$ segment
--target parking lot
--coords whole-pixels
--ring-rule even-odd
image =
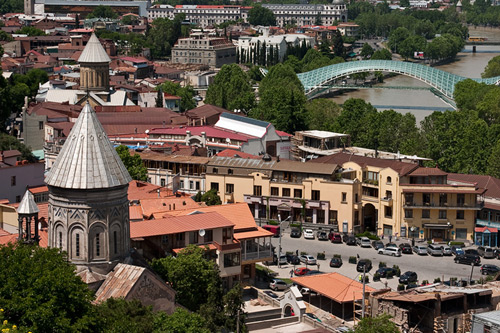
[[[446,281],[452,278],[469,280],[472,266],[461,264],[455,264],[454,256],[432,257],[428,255],[404,254],[400,257],[395,257],[384,255],[379,255],[373,247],[348,246],[344,243],[336,244],[329,241],[321,241],[316,238],[313,240],[301,238],[291,238],[288,230],[283,233],[281,241],[282,253],[289,252],[297,253],[306,252],[316,257],[318,253],[325,253],[327,259],[318,261],[320,272],[337,272],[353,279],[359,278],[360,273],[356,271],[356,265],[348,262],[350,256],[355,256],[361,259],[371,259],[373,266],[369,273],[369,285],[377,289],[387,286],[395,290],[399,283],[397,277],[387,279],[383,278],[378,282],[373,282],[373,275],[378,268],[379,262],[384,261],[389,268],[397,264],[402,272],[413,271],[418,274],[418,282],[422,283],[423,279],[432,283],[436,277]],[[290,270],[307,265],[302,263],[297,265],[285,264],[280,268],[276,265],[268,265],[271,269],[277,272],[280,277],[290,277]],[[340,254],[344,264],[339,268],[333,268],[329,267],[330,260],[334,254]],[[481,264],[487,264],[500,265],[500,259],[487,259],[481,258]],[[472,278],[477,281],[481,276],[480,266],[474,266]],[[272,238],[272,243],[278,252],[279,238]],[[393,238],[392,242],[398,244],[405,242],[412,243],[406,239],[398,240]],[[317,270],[318,266],[313,266],[309,269]],[[383,242],[388,243],[387,237]],[[420,244],[427,245],[425,242]]]

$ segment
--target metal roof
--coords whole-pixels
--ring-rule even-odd
[[[127,184],[132,180],[128,172],[120,158],[113,147],[95,113],[88,101],[82,110],[53,166],[46,178],[47,185],[64,188],[77,189],[94,189],[109,188]]]
[[[107,62],[108,64],[111,60],[100,42],[94,32],[91,37],[88,41],[85,47],[78,60],[79,63],[103,63]]]
[[[474,314],[474,317],[476,317],[484,320],[490,322],[494,323],[498,325],[500,324],[500,310],[498,311],[492,311],[484,313],[478,314]]]
[[[31,214],[38,213],[39,209],[36,203],[35,203],[33,194],[28,190],[27,189],[17,209],[17,213],[20,214]]]

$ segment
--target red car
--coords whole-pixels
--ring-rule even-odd
[[[334,232],[333,234],[333,232],[329,234],[329,238],[332,243],[342,243],[342,238],[340,233]]]
[[[311,270],[305,267],[300,267],[296,269],[295,268],[294,274],[297,276],[301,276],[306,274],[311,271]]]

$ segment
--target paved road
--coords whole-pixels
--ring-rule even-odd
[[[397,278],[387,279],[382,278],[380,282],[373,282],[373,275],[378,267],[380,261],[386,262],[387,266],[391,268],[393,264],[399,265],[402,273],[409,270],[417,272],[420,284],[423,280],[428,280],[431,284],[437,277],[447,280],[451,277],[456,277],[459,279],[469,279],[471,272],[471,266],[454,263],[453,256],[435,257],[412,254],[403,254],[402,257],[393,257],[384,255],[380,255],[372,248],[362,248],[358,246],[348,246],[344,244],[335,244],[328,241],[308,240],[301,238],[291,238],[289,233],[285,233],[282,238],[281,244],[283,253],[287,251],[295,252],[297,249],[299,253],[303,251],[315,256],[324,251],[327,259],[317,261],[320,265],[320,271],[327,272],[338,272],[350,278],[358,278],[360,273],[356,272],[356,265],[348,263],[349,256],[358,256],[362,259],[370,259],[373,264],[373,269],[369,272],[370,276],[370,286],[377,288],[382,288],[385,284],[392,289],[396,289],[398,284]],[[275,264],[268,267],[278,272],[280,277],[290,277],[290,270],[294,268],[293,265],[286,265],[279,269]],[[339,268],[333,268],[329,267],[329,261],[333,254],[339,254],[342,256],[343,266]],[[481,263],[495,264],[500,266],[500,260],[494,259],[485,259],[481,258]],[[479,279],[481,276],[478,265],[473,270],[473,279]],[[279,238],[272,238],[272,242],[278,252]],[[389,239],[385,239],[383,243],[387,243]],[[318,269],[314,265],[311,269]],[[296,267],[305,266],[301,264]],[[403,241],[397,241],[398,244]]]

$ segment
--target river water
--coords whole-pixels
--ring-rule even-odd
[[[409,112],[415,115],[418,125],[427,116],[436,111],[443,111],[453,108],[428,90],[376,89],[362,89],[354,91],[349,91],[343,94],[330,98],[338,104],[343,104],[348,98],[360,98],[370,103],[380,111],[388,109],[392,109],[403,114]],[[472,46],[467,46],[462,52],[457,55],[457,61],[436,67],[442,70],[469,78],[480,78],[489,60],[494,57],[500,55],[500,45],[481,45],[477,47],[477,53],[472,53]],[[400,75],[392,78],[385,79],[384,83],[378,84],[382,86],[423,87],[428,87],[425,83],[407,76]],[[492,30],[487,31],[471,32],[470,36],[485,36],[489,38],[490,33],[495,37],[500,36],[500,30]]]

